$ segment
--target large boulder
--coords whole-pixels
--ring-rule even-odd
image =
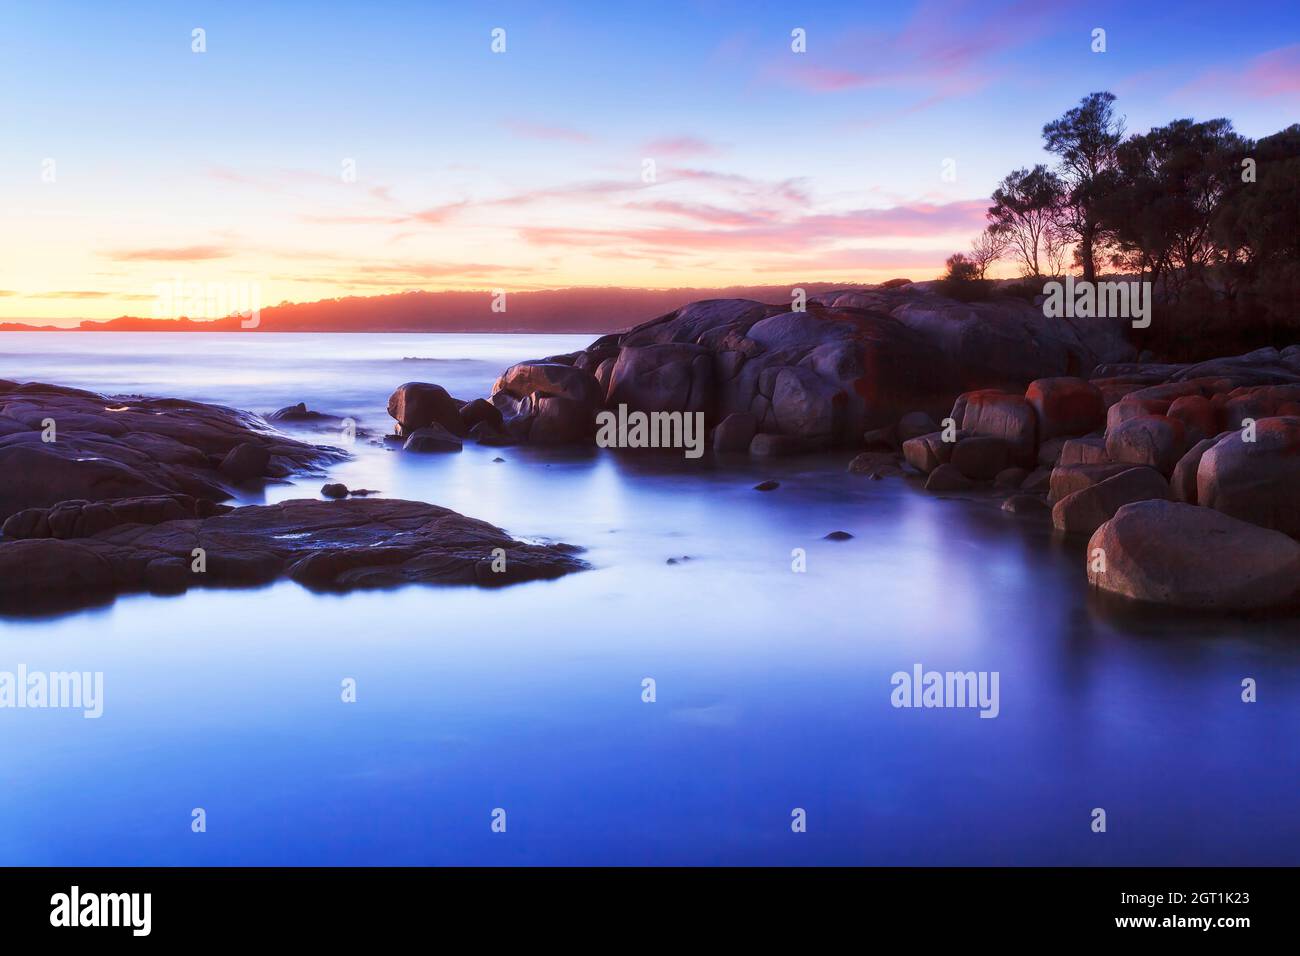
[[[1153,467],[1164,475],[1170,475],[1188,447],[1186,432],[1182,422],[1163,415],[1144,415],[1126,420],[1108,429],[1106,436],[1106,454],[1113,461]]]
[[[1090,382],[1076,377],[1054,377],[1034,380],[1028,387],[1025,398],[1036,415],[1039,442],[1043,442],[1055,437],[1084,435],[1103,426],[1106,418],[1106,408],[1101,391]]]
[[[1104,436],[1087,436],[1085,437],[1067,439],[1063,444],[1057,465],[1097,464],[1109,461],[1107,456]]]
[[[1027,466],[1037,462],[1037,420],[1035,411],[1023,395],[1002,392],[995,390],[979,390],[962,394],[954,405],[952,416],[959,429],[972,435],[995,438],[1004,442],[1013,461]]]
[[[975,480],[991,480],[1007,467],[1009,456],[1008,446],[1001,439],[975,435],[967,437],[956,443],[949,462],[966,477]]]
[[[1140,466],[1131,468],[1091,486],[1076,491],[1056,501],[1052,509],[1053,524],[1058,531],[1074,534],[1091,534],[1114,515],[1120,507],[1134,502],[1152,499],[1168,499],[1169,485],[1160,473],[1149,467]]]
[[[1198,504],[1198,490],[1197,486],[1199,466],[1204,453],[1214,446],[1222,435],[1211,438],[1206,438],[1199,441],[1182,456],[1174,469],[1170,479],[1171,494],[1174,500],[1190,504]]]
[[[947,442],[943,440],[943,431],[937,431],[904,442],[902,448],[904,457],[908,464],[924,474],[930,473],[941,464],[947,463],[951,458],[956,442]]]
[[[438,424],[434,423],[414,430],[407,436],[403,445],[403,451],[422,453],[460,452],[463,446],[460,438]]]
[[[1300,597],[1300,544],[1283,534],[1233,518],[1212,509],[1161,500],[1149,500],[1126,505],[1092,535],[1087,552],[1089,583],[1103,591],[1142,601],[1187,608],[1230,611],[1293,605]]]
[[[400,386],[390,395],[387,406],[388,413],[400,426],[402,435],[408,435],[421,428],[435,424],[455,434],[461,434],[463,430],[459,404],[440,386],[432,383],[410,382]]]
[[[1246,441],[1246,432],[1238,431],[1229,433],[1204,452],[1197,469],[1197,500],[1199,504],[1262,527],[1273,529],[1294,537],[1300,537],[1300,417],[1272,417],[1258,420],[1254,430],[1254,441]]]
[[[720,422],[713,434],[713,447],[715,452],[728,453],[735,453],[747,451],[757,431],[757,419],[750,413],[734,413],[729,415]]]
[[[493,395],[503,392],[520,399],[531,395],[564,397],[595,410],[603,404],[603,394],[593,374],[580,368],[556,362],[540,361],[520,362],[507,369],[495,382],[492,391]]]
[[[1095,464],[1063,465],[1055,467],[1051,472],[1049,500],[1053,503],[1077,491],[1097,484],[1134,467],[1131,463],[1104,462]]]
[[[711,352],[702,346],[676,343],[639,347],[623,347],[611,373],[607,402],[608,406],[626,405],[630,411],[652,411],[709,412],[712,407],[713,362]]]
[[[506,371],[495,383],[491,403],[501,414],[503,431],[516,441],[544,444],[586,443],[591,441],[596,429],[595,417],[602,405],[602,391],[594,376],[582,368],[557,362],[521,362]],[[485,420],[482,425],[490,426],[489,443],[500,443],[497,426]]]

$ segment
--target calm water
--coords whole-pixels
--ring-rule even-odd
[[[258,589],[123,598],[108,607],[45,620],[0,620],[0,669],[103,671],[105,716],[85,721],[77,711],[0,710],[0,864],[447,864],[451,863],[1294,864],[1300,861],[1300,818],[1294,812],[1300,761],[1300,642],[1296,620],[1249,621],[1125,613],[1088,596],[1080,551],[1055,541],[1041,524],[1001,514],[997,500],[934,500],[902,480],[872,482],[845,473],[846,454],[770,464],[468,446],[460,456],[403,456],[360,443],[338,480],[452,507],[526,535],[584,545],[594,571],[495,591],[431,587],[317,597],[288,582]],[[0,377],[215,401],[265,412],[296,401],[386,429],[385,396],[404,380],[438,381],[462,399],[482,394],[510,361],[575,349],[589,338],[553,336],[11,334],[0,335]],[[1000,717],[980,720],[973,709],[893,709],[889,676],[918,662],[928,669],[1000,672]],[[316,495],[320,480],[267,490],[267,500]],[[1107,809],[1108,833],[1089,832],[1091,808]],[[1240,702],[1242,678],[1258,681],[1259,703]],[[190,832],[193,807],[207,810],[208,833]],[[358,702],[340,703],[340,681],[357,680]],[[807,810],[807,833],[791,833],[791,808]],[[791,549],[807,549],[807,573],[791,572]],[[506,809],[507,833],[491,833],[491,812]],[[656,679],[657,702],[641,702],[644,677]],[[750,490],[764,476],[783,482],[773,494]],[[822,540],[833,529],[856,535],[846,543]]]

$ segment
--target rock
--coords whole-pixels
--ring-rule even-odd
[[[1106,429],[1107,434],[1126,422],[1132,419],[1154,415],[1163,416],[1171,403],[1167,400],[1138,400],[1127,397],[1121,401],[1110,407],[1107,414]]]
[[[481,398],[475,398],[469,402],[458,411],[461,423],[461,434],[471,434],[474,427],[481,423],[486,423],[496,430],[501,431],[503,424],[503,417],[500,411],[490,402]]]
[[[728,415],[719,424],[713,432],[713,448],[715,452],[724,453],[747,452],[759,426],[756,417],[748,413],[741,412]]]
[[[1019,489],[1030,473],[1025,469],[1018,467],[1010,467],[998,472],[994,479],[995,487],[1007,489]]]
[[[525,398],[532,395],[558,397],[564,397],[594,410],[600,407],[603,401],[603,394],[592,373],[576,367],[547,361],[535,362],[520,362],[509,368],[498,378],[493,387],[493,405],[500,407],[495,400],[498,393],[504,392],[517,398]]]
[[[270,462],[270,452],[262,445],[251,443],[242,443],[231,450],[223,459],[219,467],[221,472],[233,481],[240,483],[263,477]]]
[[[1073,439],[1057,437],[1046,440],[1039,445],[1036,461],[1037,465],[1050,468],[1055,466],[1060,460],[1066,444]]]
[[[340,499],[348,497],[350,491],[344,483],[327,483],[321,487],[321,493],[324,497],[332,499]]]
[[[933,282],[839,290],[810,296],[806,312],[737,298],[693,302],[624,333],[601,337],[564,367],[594,374],[608,405],[627,404],[632,411],[704,411],[712,421],[740,411],[757,417],[759,432],[778,432],[802,438],[816,445],[857,446],[864,432],[886,426],[913,412],[949,407],[958,394],[987,385],[1014,391],[1022,402],[1025,386],[1035,379],[1068,375],[1106,363],[1127,362],[1136,354],[1118,322],[1089,319],[1044,323],[1040,308],[1013,298],[967,304],[947,299]],[[512,417],[494,395],[493,404]]]
[[[1089,436],[1087,437],[1066,439],[1062,447],[1057,465],[1097,464],[1110,462],[1106,453],[1105,438],[1101,436]]]
[[[1056,437],[1082,435],[1102,427],[1106,420],[1106,408],[1101,391],[1090,382],[1074,377],[1040,378],[1030,383],[1025,396],[1036,417],[1038,440],[1042,442]]]
[[[409,452],[427,453],[444,452],[458,452],[462,450],[463,446],[459,438],[438,424],[431,424],[417,429],[410,433],[403,445],[403,450]]]
[[[1128,463],[1102,463],[1104,464],[1059,466],[1051,472],[1049,501],[1054,503],[1072,493],[1100,482],[1130,469],[1135,466]]]
[[[1121,506],[1135,502],[1153,499],[1169,499],[1169,485],[1160,473],[1149,467],[1137,466],[1072,493],[1056,501],[1052,509],[1053,526],[1059,531],[1075,534],[1091,534],[1114,515]]]
[[[106,502],[91,502],[76,500],[60,502],[48,508],[27,509],[12,516],[3,526],[5,536],[12,539],[47,537],[66,539],[89,537],[116,526],[128,524],[150,525],[197,516],[205,516],[229,509],[209,502],[178,495],[118,499]]]
[[[1034,409],[1023,396],[988,389],[961,394],[954,406],[952,415],[961,430],[971,435],[999,439],[1005,443],[1014,462],[1027,465],[1035,463],[1037,455],[1037,423]]]
[[[1041,467],[1029,473],[1020,486],[1022,491],[1037,494],[1049,494],[1051,483],[1052,469]]]
[[[712,353],[702,346],[683,343],[666,343],[635,347],[624,346],[620,352],[611,374],[607,402],[610,407],[624,404],[632,411],[654,411],[709,412],[712,408],[713,364]]]
[[[1197,471],[1197,500],[1202,505],[1247,522],[1300,538],[1300,417],[1272,417],[1258,420],[1255,427],[1255,442],[1245,441],[1243,431],[1231,431],[1203,453]]]
[[[1041,496],[1034,494],[1019,493],[1010,496],[1003,501],[1001,509],[1010,513],[1023,514],[1037,514],[1049,511],[1049,506]]]
[[[1177,398],[1171,404],[1166,414],[1168,418],[1182,422],[1184,429],[1186,443],[1190,445],[1217,434],[1222,430],[1218,427],[1216,413],[1209,399],[1201,395],[1191,395]]]
[[[933,492],[944,492],[961,491],[970,489],[974,483],[952,464],[941,464],[930,473],[925,486],[925,490]]]
[[[267,421],[276,424],[285,424],[299,427],[308,426],[314,426],[316,430],[330,429],[339,427],[344,420],[338,416],[310,410],[306,406],[304,402],[284,407],[266,416]]]
[[[911,412],[901,417],[896,426],[896,433],[900,441],[905,441],[923,436],[940,430],[940,425],[934,421],[930,415],[924,412]]]
[[[398,422],[403,436],[409,436],[418,430],[435,424],[454,435],[461,433],[462,427],[460,408],[452,397],[440,386],[432,383],[410,382],[400,386],[390,395],[387,406],[388,414]]]
[[[946,442],[942,440],[942,431],[938,431],[904,442],[902,448],[905,460],[915,469],[925,474],[930,473],[941,464],[949,462],[956,442]]]
[[[0,404],[0,520],[30,507],[46,508],[71,499],[91,502],[178,495],[218,502],[229,497],[236,481],[218,467],[238,445],[260,446],[269,460],[265,474],[314,473],[347,457],[341,450],[304,443],[275,431],[255,415],[223,407],[173,399],[114,397],[38,383],[3,388]],[[56,423],[56,441],[41,441],[46,419]],[[261,454],[244,452],[236,459],[262,458]]]
[[[892,451],[901,447],[901,442],[898,437],[897,432],[894,426],[884,426],[880,428],[867,430],[863,434],[863,447],[868,451]]]
[[[499,528],[431,504],[391,499],[349,499],[336,501],[294,500],[273,505],[241,507],[213,517],[166,521],[153,526],[122,525],[74,542],[50,538],[0,542],[0,609],[71,608],[99,602],[111,594],[148,589],[177,590],[185,587],[260,584],[287,576],[312,589],[340,591],[418,583],[497,585],[558,576],[587,568],[570,545],[530,544],[515,540]],[[206,552],[206,572],[190,572],[191,550],[198,546]],[[504,572],[492,570],[497,547],[504,551]]]
[[[767,457],[782,457],[803,454],[810,450],[806,442],[802,439],[795,436],[761,433],[755,435],[750,444],[749,451],[751,455]]]
[[[851,539],[854,537],[851,533],[836,530],[829,533],[824,536],[824,540],[842,541]]]
[[[281,408],[267,416],[267,421],[294,421],[306,419],[309,416],[315,414],[308,411],[305,403],[298,403],[298,404]]]
[[[195,574],[189,562],[180,557],[167,556],[150,559],[145,566],[143,577],[143,587],[155,594],[173,594],[185,592],[190,583],[191,575]]]
[[[780,487],[780,482],[772,479],[766,479],[753,486],[753,489],[764,492],[774,490]]]
[[[888,477],[900,477],[905,474],[895,453],[883,452],[863,452],[856,456],[848,465],[848,472],[856,474],[864,474],[875,477],[879,476]]]
[[[495,383],[491,403],[503,414],[504,431],[517,441],[544,444],[591,443],[596,431],[595,417],[602,404],[601,388],[592,374],[579,367],[552,362],[524,362],[511,367]]]
[[[547,396],[534,394],[535,411],[529,432],[529,441],[535,444],[550,445],[590,443],[596,430],[595,414],[589,405],[564,396]]]
[[[1231,611],[1274,607],[1296,603],[1300,580],[1300,544],[1283,534],[1242,521],[1212,509],[1168,501],[1150,500],[1124,506],[1092,535],[1088,545],[1088,581],[1100,590],[1133,599],[1185,608]],[[1098,570],[1097,551],[1104,555],[1104,570]]]
[[[0,543],[0,611],[7,613],[24,613],[49,611],[70,600],[75,607],[99,603],[112,593],[114,582],[113,568],[102,555],[78,542],[41,538]]]
[[[966,477],[975,480],[990,480],[1007,467],[1009,457],[1009,449],[1005,442],[1000,439],[975,435],[961,440],[954,447],[951,458],[951,464]]]
[[[1151,466],[1166,476],[1171,474],[1175,466],[1187,449],[1187,439],[1182,422],[1162,415],[1145,415],[1127,420],[1114,427],[1108,428],[1106,436],[1106,453],[1113,462]]]
[[[513,444],[515,440],[507,432],[487,421],[478,421],[469,431],[469,437],[481,445],[492,447],[501,447]]]
[[[1215,437],[1203,439],[1198,442],[1181,458],[1175,467],[1170,480],[1171,492],[1174,500],[1190,504],[1198,504],[1198,470],[1203,454],[1228,432]]]

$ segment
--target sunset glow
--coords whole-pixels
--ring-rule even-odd
[[[981,228],[995,181],[1042,149],[1025,116],[1055,116],[1091,89],[1114,88],[1131,131],[1178,116],[1230,115],[1243,135],[1267,135],[1297,116],[1300,45],[1283,43],[1298,14],[1281,2],[1245,19],[1208,3],[1179,20],[1114,4],[1088,9],[1086,24],[1070,6],[1051,4],[971,5],[939,1],[899,13],[828,9],[737,14],[726,4],[674,8],[635,23],[560,7],[541,15],[524,4],[481,13],[375,10],[360,22],[351,7],[331,13],[156,9],[137,20],[87,3],[76,16],[33,9],[10,13],[0,40],[5,130],[0,318],[54,321],[155,314],[159,286],[178,282],[258,284],[262,304],[424,289],[539,289],[608,285],[654,287],[929,278]],[[1090,53],[1086,37],[1094,19],[1107,27],[1111,47],[1103,57]],[[790,52],[794,27],[807,30],[807,54]],[[490,31],[507,29],[507,52],[490,51]],[[191,52],[191,30],[205,29],[206,53]]]

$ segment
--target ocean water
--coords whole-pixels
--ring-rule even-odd
[[[287,581],[263,588],[124,597],[105,607],[45,618],[0,619],[0,671],[102,671],[103,717],[86,720],[79,711],[0,709],[0,864],[1295,864],[1300,861],[1300,820],[1294,812],[1300,755],[1300,623],[1294,617],[1253,619],[1142,612],[1097,599],[1086,588],[1081,548],[1056,540],[1043,523],[1001,513],[997,497],[933,498],[905,480],[872,481],[846,473],[847,453],[764,463],[651,453],[467,447],[461,455],[406,456],[361,442],[331,477],[389,495],[438,502],[523,535],[583,545],[592,571],[498,590],[430,586],[322,597]],[[436,381],[463,399],[485,394],[506,364],[581,347],[589,337],[484,335],[5,334],[0,335],[0,378],[49,381],[110,392],[184,396],[266,412],[297,402],[386,430],[386,395],[404,380]],[[892,674],[924,669],[998,672],[1000,713],[892,707]],[[258,501],[317,495],[320,479],[268,489]],[[1242,679],[1257,681],[1258,702],[1241,701]],[[1091,832],[1093,808],[1106,810],[1107,832]],[[206,833],[191,832],[193,809],[206,811]],[[356,703],[341,702],[341,683],[356,681]],[[770,476],[782,487],[762,494],[751,485]],[[655,680],[655,702],[642,701],[644,679]],[[806,572],[792,571],[793,550],[806,554]],[[794,811],[804,810],[806,833],[791,830]],[[495,810],[505,810],[506,832],[492,831]]]

